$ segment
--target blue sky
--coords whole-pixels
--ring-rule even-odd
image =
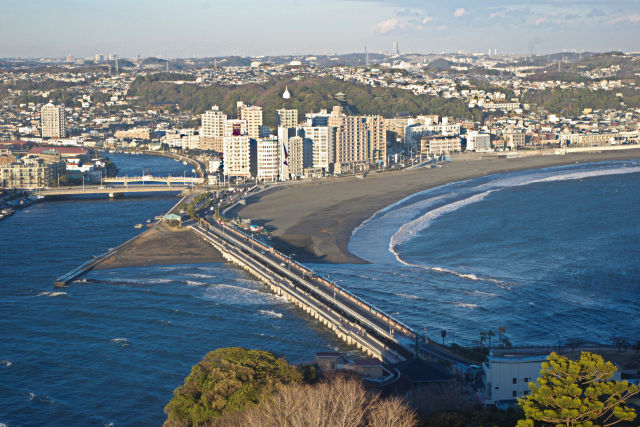
[[[413,0],[374,1],[368,0],[182,0],[0,0],[0,57],[60,57],[70,53],[78,57],[102,53],[115,53],[121,56],[201,56],[347,53],[361,51],[367,46],[370,52],[391,51],[392,41],[398,41],[401,51],[425,53],[462,50],[471,52],[497,48],[499,52],[542,53],[566,50],[604,51],[609,50],[640,51],[640,0],[548,0],[536,1],[510,0],[451,0],[447,1]]]

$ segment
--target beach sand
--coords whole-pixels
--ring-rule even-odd
[[[227,213],[229,217],[238,216],[252,219],[253,223],[264,226],[272,235],[274,246],[287,254],[295,253],[295,258],[301,261],[335,263],[365,263],[346,249],[353,230],[377,211],[412,194],[448,183],[497,173],[579,163],[640,158],[640,149],[627,150],[559,155],[539,155],[516,158],[499,158],[494,155],[482,155],[473,153],[453,157],[451,162],[440,168],[419,168],[408,170],[379,173],[371,171],[364,180],[354,177],[332,178],[308,183],[280,186],[249,198],[246,205],[234,209]]]
[[[144,232],[94,267],[95,270],[101,270],[128,267],[159,265],[191,264],[213,262],[225,262],[219,252],[189,229],[179,229],[175,230],[161,223]]]

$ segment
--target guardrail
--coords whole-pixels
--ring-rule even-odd
[[[277,256],[283,261],[290,263],[295,264],[298,269],[306,272],[311,276],[315,276],[317,279],[336,292],[374,314],[382,320],[392,326],[392,329],[400,331],[414,341],[416,337],[416,332],[411,328],[402,322],[395,319],[383,311],[368,303],[363,300],[342,287],[319,276],[312,270],[286,256],[273,248],[262,243],[255,239],[251,236],[233,227],[230,227],[223,223],[219,223],[221,227],[246,239],[250,239],[254,245],[268,251]]]
[[[313,289],[313,286],[298,276],[293,274],[285,268],[269,259],[264,257],[239,242],[223,243],[229,241],[219,235],[218,230],[206,228],[202,225],[195,225],[192,229],[217,247],[223,253],[229,255],[231,251],[235,250],[233,257],[241,264],[257,276],[268,280],[271,284],[276,283],[278,287],[300,303],[309,307],[317,314],[329,322],[343,334],[349,337],[381,358],[401,360],[402,356],[372,335],[367,332],[365,327],[350,323],[351,330],[341,322],[342,316],[326,304],[332,303],[331,297],[318,289]],[[345,306],[335,301],[348,315],[366,323],[368,328],[375,327],[367,319]],[[286,276],[293,276],[295,280],[304,285],[307,291],[297,288]],[[271,275],[265,276],[265,265],[258,263],[258,258],[265,262],[269,262],[272,268],[267,268]],[[257,258],[248,257],[243,251],[250,250]],[[392,339],[387,335],[383,333],[387,332],[376,327],[376,332],[384,334],[386,339]],[[285,277],[277,274],[273,268],[285,273]],[[311,292],[317,292],[322,298],[315,297]]]

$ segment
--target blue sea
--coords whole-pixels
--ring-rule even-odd
[[[239,269],[220,263],[116,269],[89,273],[92,283],[76,283],[65,289],[53,289],[54,278],[140,232],[132,226],[160,214],[177,202],[176,195],[113,199],[64,199],[34,204],[0,223],[0,384],[0,423],[10,426],[160,425],[165,418],[163,408],[194,365],[208,352],[219,347],[241,346],[271,350],[294,362],[312,359],[315,351],[350,350],[301,312],[271,293]],[[477,344],[480,332],[504,326],[513,345],[555,343],[575,338],[609,343],[615,335],[640,340],[640,246],[640,161],[621,161],[501,174],[451,184],[414,195],[377,213],[354,232],[349,249],[372,263],[364,265],[312,265],[320,272],[412,326],[435,337],[446,328],[448,343]],[[109,154],[122,175],[139,175],[144,168],[156,175],[190,173],[192,168],[165,158]]]

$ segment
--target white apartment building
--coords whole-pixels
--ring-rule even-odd
[[[43,138],[63,138],[66,136],[65,121],[65,112],[63,106],[57,106],[51,103],[48,103],[41,108],[41,133]]]
[[[223,136],[231,136],[248,135],[248,124],[246,120],[236,119],[228,119],[224,121],[224,131]]]
[[[334,162],[334,147],[335,143],[334,138],[334,133],[332,128],[327,126],[318,127],[306,126],[301,129],[303,129],[305,139],[310,140],[312,147],[312,168],[324,168],[327,172],[329,169],[329,165]]]
[[[167,130],[163,141],[171,147],[180,148],[186,150],[201,149],[201,135],[196,132],[194,128],[173,130]]]
[[[227,115],[219,110],[218,106],[214,105],[211,110],[209,110],[202,114],[201,119],[201,133],[202,137],[209,138],[221,137],[224,136],[225,122],[227,119]]]
[[[287,127],[285,128],[297,127],[298,123],[298,111],[295,109],[280,109],[276,111],[276,121],[278,127]]]
[[[260,128],[263,123],[263,117],[262,108],[258,106],[249,106],[245,105],[241,102],[238,102],[238,119],[247,121],[247,131],[249,138],[257,140],[260,136]]]
[[[486,152],[491,151],[490,136],[489,134],[484,134],[477,131],[472,131],[467,134],[467,144],[466,151]]]
[[[231,135],[223,137],[223,174],[227,177],[242,177],[249,178],[251,175],[251,157],[249,136],[245,134],[243,135]]]
[[[280,158],[280,144],[277,138],[262,138],[257,140],[256,149],[257,147],[257,179],[265,181],[277,181],[279,177],[279,170],[281,165]]]
[[[304,173],[304,141],[302,137],[298,136],[292,136],[279,141],[280,154],[279,159],[280,168],[279,173],[281,180],[298,179],[302,177]]]
[[[213,150],[218,152],[222,152],[222,139],[224,135],[225,122],[227,119],[227,115],[218,109],[218,105],[214,105],[211,110],[206,111],[201,117],[201,148],[205,150]]]

